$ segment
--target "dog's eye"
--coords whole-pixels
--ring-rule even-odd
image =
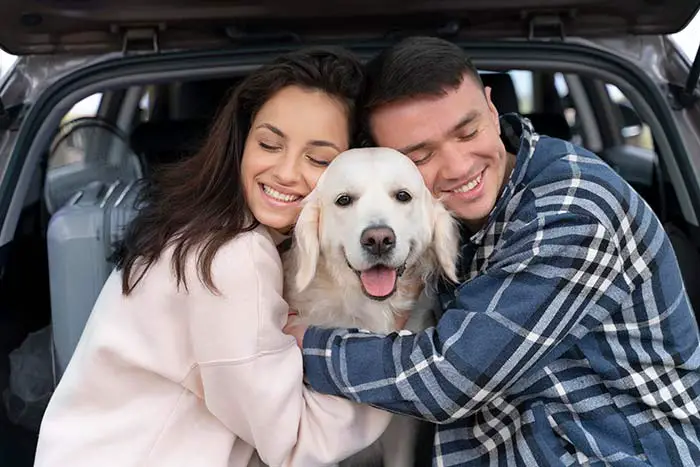
[[[353,200],[352,197],[346,194],[342,194],[336,199],[335,204],[339,206],[343,207],[347,206],[351,204]]]
[[[395,195],[396,200],[400,202],[405,203],[409,202],[412,198],[412,196],[408,192],[404,190],[399,190]]]

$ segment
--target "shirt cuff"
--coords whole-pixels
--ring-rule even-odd
[[[342,395],[341,391],[334,382],[330,370],[332,367],[331,356],[332,346],[332,340],[340,338],[339,330],[309,326],[306,331],[303,338],[303,363],[305,378],[310,387],[316,391],[321,393],[333,395]]]

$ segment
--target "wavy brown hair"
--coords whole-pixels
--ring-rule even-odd
[[[363,76],[362,65],[353,54],[342,48],[329,47],[304,49],[285,54],[247,76],[233,91],[225,104],[218,113],[201,148],[194,156],[161,168],[144,184],[138,204],[142,206],[117,247],[113,258],[118,270],[122,271],[122,292],[126,295],[130,294],[167,247],[173,246],[171,264],[178,286],[183,285],[187,290],[186,262],[191,252],[196,252],[197,277],[214,293],[219,293],[212,281],[211,264],[219,248],[240,233],[251,230],[258,224],[249,216],[241,180],[241,163],[245,142],[256,113],[272,96],[283,88],[292,85],[322,91],[342,102],[347,110],[351,136],[354,131],[355,100],[360,92]]]

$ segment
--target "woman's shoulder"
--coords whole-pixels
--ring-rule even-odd
[[[271,261],[279,263],[279,254],[272,236],[264,226],[260,225],[253,229],[239,234],[224,244],[217,252],[214,259],[214,263],[223,262],[230,265],[229,261],[238,259],[244,262],[249,259],[254,263],[261,261]]]
[[[211,275],[215,285],[229,283],[245,275],[256,276],[267,281],[277,282],[282,280],[282,263],[275,242],[265,227],[259,226],[252,230],[241,233],[226,243],[216,252],[211,265]],[[196,261],[191,265],[196,268]]]
[[[210,268],[212,282],[220,292],[225,292],[229,285],[239,282],[241,278],[249,279],[256,276],[267,281],[277,282],[282,280],[282,263],[274,241],[270,234],[264,226],[259,226],[251,230],[240,233],[222,245],[213,256]],[[176,293],[184,291],[177,284],[173,267],[173,258],[174,246],[169,246],[149,271],[146,278],[151,288],[160,284],[161,287],[173,288]],[[187,287],[187,295],[198,294],[198,292],[209,293],[208,288],[204,285],[199,267],[202,252],[200,248],[194,248],[188,255],[185,261],[184,274]]]

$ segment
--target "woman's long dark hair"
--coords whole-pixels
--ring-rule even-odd
[[[126,295],[132,292],[147,271],[159,258],[165,248],[173,245],[172,266],[178,286],[182,285],[187,289],[186,262],[190,253],[196,251],[197,276],[213,292],[218,292],[212,280],[211,267],[214,256],[220,247],[240,233],[253,229],[258,225],[248,214],[241,178],[241,161],[248,132],[257,112],[275,93],[287,86],[294,85],[320,90],[338,99],[346,105],[350,127],[354,121],[355,102],[362,85],[363,73],[361,63],[348,50],[332,47],[328,48],[311,48],[285,54],[247,76],[234,90],[216,117],[201,148],[194,156],[161,168],[144,186],[139,203],[142,207],[118,245],[114,257],[117,268],[122,271],[122,291]]]

